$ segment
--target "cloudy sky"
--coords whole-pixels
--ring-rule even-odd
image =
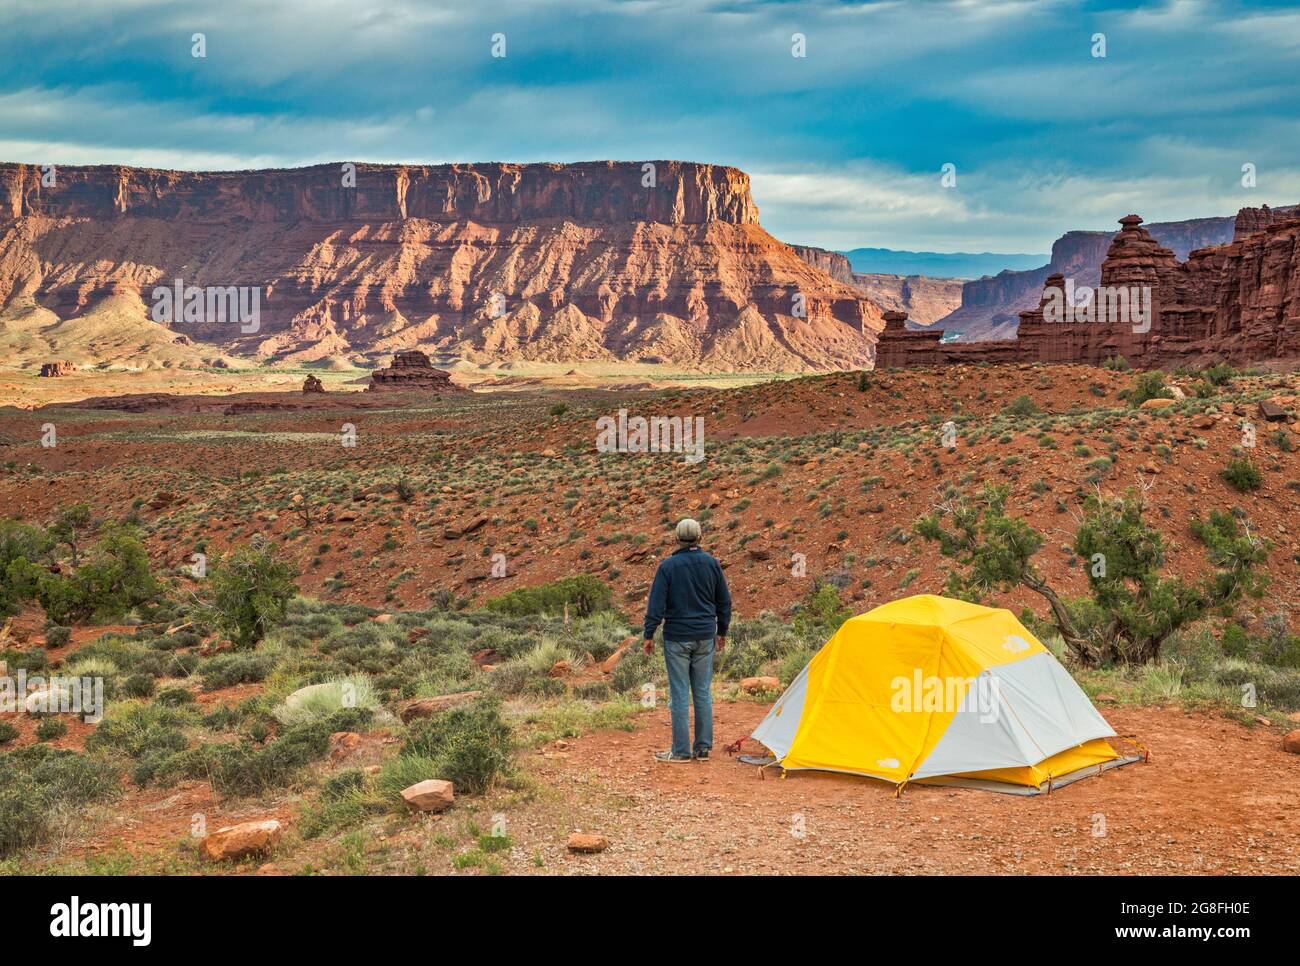
[[[1143,4],[1000,0],[873,2],[718,0],[208,0],[5,0],[0,7],[0,160],[59,164],[112,163],[191,169],[251,168],[349,160],[383,162],[641,160],[670,158],[733,164],[750,173],[765,227],[783,240],[841,248],[1040,252],[1068,228],[1106,228],[1130,210],[1154,221],[1227,214],[1246,204],[1300,202],[1300,8],[1266,3],[1182,2]],[[192,56],[194,33],[205,35],[206,57]],[[505,57],[492,57],[494,34],[505,34]],[[1255,165],[1256,187],[1242,186],[1245,164]],[[941,184],[943,165],[955,165],[956,185]],[[803,35],[805,56],[792,56],[795,34]],[[1105,57],[1096,57],[1095,34],[1104,34]]]

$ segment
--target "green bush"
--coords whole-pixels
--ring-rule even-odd
[[[218,625],[229,634],[239,647],[249,647],[284,620],[288,603],[296,593],[296,569],[292,564],[275,560],[270,544],[260,543],[251,546],[241,547],[215,561],[211,576],[212,601]]]
[[[47,837],[60,818],[89,803],[105,800],[120,791],[117,769],[107,762],[44,745],[37,745],[0,755],[0,859],[41,842]]]
[[[0,520],[0,617],[17,613],[21,604],[36,597],[40,578],[53,546],[53,540],[39,527],[10,519]]]
[[[844,622],[853,616],[852,610],[843,604],[838,589],[830,583],[820,583],[804,602],[794,619],[795,633],[807,643],[820,645],[830,639]]]
[[[1257,466],[1247,458],[1231,459],[1221,472],[1221,476],[1235,489],[1240,492],[1251,492],[1259,489],[1262,484],[1262,476]]]
[[[1246,631],[1239,625],[1232,623],[1224,627],[1221,641],[1222,653],[1228,657],[1245,659],[1249,658],[1252,650],[1250,638]]]
[[[211,691],[233,686],[242,683],[261,682],[273,670],[278,661],[278,653],[253,653],[223,654],[208,659],[199,666],[198,672],[203,682],[204,690]]]
[[[287,729],[277,738],[262,745],[247,740],[238,744],[208,743],[167,756],[151,756],[143,760],[132,776],[141,784],[151,781],[163,785],[186,778],[207,778],[215,791],[222,795],[243,796],[259,794],[289,784],[306,765],[323,757],[327,753],[330,735],[338,731],[354,731],[369,723],[370,712],[359,709],[344,709],[311,723]]]
[[[87,751],[103,751],[114,752],[136,759],[151,753],[172,753],[184,749],[189,743],[182,728],[193,723],[195,714],[191,711],[131,700],[115,704],[87,738],[85,744]]]
[[[401,755],[427,759],[435,763],[438,777],[452,782],[458,793],[479,794],[498,776],[508,772],[511,761],[511,730],[500,716],[500,705],[495,699],[485,698],[466,705],[450,709],[422,722],[410,732],[401,751]]]
[[[61,625],[93,620],[102,621],[120,618],[133,608],[153,600],[160,593],[160,587],[151,574],[147,551],[131,527],[124,525],[112,525],[105,528],[89,559],[70,573],[44,573],[40,579],[37,596],[49,620]]]
[[[45,646],[49,648],[58,648],[66,645],[71,640],[71,628],[56,624],[51,624],[46,627],[45,634]]]
[[[0,746],[11,742],[20,736],[20,731],[13,725],[6,721],[0,721]]]
[[[611,677],[611,686],[617,693],[639,692],[645,684],[654,682],[666,673],[662,659],[646,656],[640,645],[635,645],[615,667]]]
[[[1217,388],[1224,386],[1239,375],[1235,369],[1226,363],[1219,363],[1201,370],[1200,376],[1212,386]]]
[[[193,703],[195,699],[193,694],[185,688],[172,686],[157,693],[156,703],[165,707],[178,707]]]
[[[37,739],[41,742],[55,740],[66,735],[68,729],[65,721],[55,717],[47,717],[40,721],[36,727],[34,732]]]
[[[736,679],[758,675],[766,663],[783,658],[789,652],[802,649],[803,643],[798,633],[787,624],[767,613],[757,619],[734,622],[730,630],[725,650],[716,661],[720,677]]]
[[[534,587],[521,588],[487,601],[484,606],[486,610],[514,616],[545,614],[557,615],[563,612],[567,603],[571,617],[583,617],[612,608],[612,588],[594,575],[581,574]]]
[[[156,688],[155,678],[151,674],[138,673],[128,677],[120,684],[120,693],[124,696],[130,698],[148,698],[154,695]]]
[[[1140,373],[1128,395],[1129,402],[1135,407],[1139,407],[1146,401],[1156,398],[1172,398],[1170,391],[1165,384],[1165,374],[1161,371],[1156,370]]]

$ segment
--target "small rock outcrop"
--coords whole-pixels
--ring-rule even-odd
[[[303,394],[322,393],[326,391],[320,379],[314,375],[309,374],[304,381],[302,389]]]
[[[575,853],[581,853],[592,854],[601,852],[608,848],[610,843],[606,836],[592,833],[574,833],[569,836],[567,844],[568,850]]]
[[[474,700],[482,696],[482,691],[474,690],[412,700],[401,707],[399,713],[402,723],[408,723],[414,720],[431,717],[443,711]]]
[[[248,822],[220,829],[206,836],[202,841],[202,848],[205,854],[214,861],[227,860],[236,861],[250,855],[268,853],[278,843],[282,835],[282,823],[273,819]]]
[[[417,350],[398,352],[388,368],[376,370],[372,375],[367,391],[384,390],[448,392],[458,389],[451,382],[449,372],[433,367],[427,354]]]
[[[59,377],[73,374],[77,371],[77,367],[71,363],[66,361],[57,361],[43,364],[40,369],[39,376],[44,378]]]
[[[429,779],[411,786],[401,791],[401,796],[409,808],[415,811],[436,813],[444,811],[454,805],[454,788],[452,782],[436,779]]]

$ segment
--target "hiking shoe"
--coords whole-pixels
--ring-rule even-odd
[[[690,762],[692,759],[688,756],[676,756],[670,751],[663,751],[654,754],[654,758],[659,761],[673,763]]]
[[[709,750],[704,750],[693,753],[694,760],[699,761],[709,761]]]

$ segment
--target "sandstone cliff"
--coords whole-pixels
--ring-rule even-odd
[[[1099,283],[1102,265],[1114,235],[1111,231],[1070,231],[1054,242],[1049,264],[1031,271],[1004,271],[997,275],[967,282],[963,288],[961,306],[936,323],[948,332],[960,332],[962,341],[1010,339],[1017,329],[1019,313],[1037,307],[1047,277],[1058,273],[1072,280],[1075,286],[1095,287]],[[1179,259],[1186,259],[1194,249],[1230,242],[1233,236],[1234,218],[1224,217],[1151,224],[1148,230]]]
[[[837,280],[853,286],[862,292],[882,310],[902,311],[916,324],[927,325],[951,313],[960,305],[963,280],[912,275],[855,273],[847,256],[824,249],[810,246],[790,245],[791,249],[803,260]]]
[[[292,170],[196,173],[105,166],[58,169],[55,188],[42,187],[38,168],[0,164],[0,361],[12,364],[47,358],[54,340],[78,363],[120,359],[184,364],[222,352],[305,361],[346,353],[384,354],[414,348],[475,361],[628,359],[715,370],[804,370],[860,367],[868,361],[882,315],[860,292],[806,263],[761,228],[744,172],[723,166],[655,161],[651,187],[642,163],[472,164],[431,167],[357,164],[353,187],[339,163]],[[151,318],[156,289],[177,281],[204,289],[247,289],[259,297],[256,326],[207,311],[183,321]]]
[[[1296,217],[1300,212],[1300,206],[1288,206],[1273,208],[1265,205],[1257,208],[1249,207],[1241,209],[1234,220],[1233,241],[1238,240],[1261,231],[1276,223]]]
[[[937,278],[915,275],[909,276],[853,273],[854,285],[884,310],[906,313],[911,322],[927,327],[952,313],[961,303],[964,280]]]
[[[938,325],[925,332],[905,328],[902,313],[885,313],[887,325],[879,337],[877,365],[890,367],[979,362],[1082,362],[1096,364],[1118,356],[1139,367],[1195,365],[1223,359],[1238,363],[1300,359],[1300,218],[1287,219],[1251,214],[1245,217],[1257,229],[1230,243],[1192,251],[1184,263],[1132,214],[1120,219],[1122,228],[1111,241],[1099,275],[1110,310],[1081,314],[1063,307],[1070,303],[1065,275],[1056,272],[1045,280],[1039,306],[1020,313],[1017,332],[1009,339],[943,344]],[[1100,304],[1101,292],[1093,300],[1094,309]]]
[[[790,246],[796,255],[809,264],[819,269],[836,280],[850,285],[854,284],[854,275],[850,261],[845,255],[818,247],[795,245]]]

